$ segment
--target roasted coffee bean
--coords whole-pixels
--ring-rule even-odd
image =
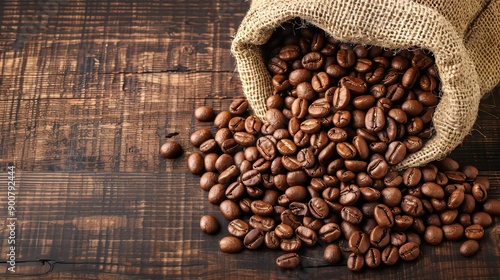
[[[343,220],[355,225],[356,225],[360,224],[363,219],[363,215],[361,211],[357,208],[353,206],[346,206],[342,208],[341,213],[340,213]]]
[[[203,128],[196,131],[192,134],[191,133],[190,140],[191,144],[196,147],[200,147],[201,144],[206,141],[212,138],[212,133],[207,129]]]
[[[291,61],[298,58],[300,54],[300,50],[298,46],[294,45],[288,45],[283,47],[279,50],[278,57],[280,59],[286,61]]]
[[[393,227],[394,225],[394,220],[393,215],[389,207],[383,204],[379,204],[375,207],[374,212],[374,217],[377,222],[378,225],[382,227]]]
[[[204,166],[206,171],[211,172],[217,171],[216,170],[215,164],[218,158],[219,157],[217,153],[211,153],[204,156]]]
[[[352,93],[359,94],[363,94],[368,90],[368,86],[366,82],[363,79],[355,77],[349,76],[345,76],[347,77],[344,77],[339,80],[339,84],[348,88],[351,92]]]
[[[247,110],[249,106],[249,104],[247,100],[240,98],[239,99],[235,99],[230,105],[229,108],[229,112],[234,115],[243,115]]]
[[[228,199],[235,200],[236,200],[241,197],[245,194],[245,187],[242,183],[238,182],[232,182],[225,190],[225,195]]]
[[[423,206],[421,200],[414,196],[410,195],[405,195],[402,200],[401,205],[401,207],[402,211],[414,217],[423,216],[424,212]]]
[[[492,225],[492,220],[491,216],[488,213],[484,212],[477,212],[472,215],[472,223],[481,225],[484,228],[486,228]]]
[[[405,158],[406,154],[406,147],[402,142],[396,141],[389,144],[385,156],[385,158],[389,164],[394,165],[398,164],[399,163]]]
[[[350,99],[350,91],[347,87],[343,86],[338,88],[334,91],[334,93],[332,103],[334,108],[338,110],[343,109],[344,109],[349,105]]]
[[[219,247],[223,253],[237,253],[243,250],[243,243],[239,238],[232,236],[227,236],[222,238],[219,242]]]
[[[322,219],[327,217],[329,213],[329,208],[325,201],[321,198],[317,197],[312,197],[308,204],[310,214],[318,219]]]
[[[390,240],[391,245],[399,247],[401,246],[407,242],[406,234],[402,232],[392,232],[390,236]]]
[[[264,238],[264,243],[268,249],[278,249],[280,245],[281,240],[280,238],[276,236],[274,231],[268,231],[270,232],[266,232]]]
[[[292,140],[288,139],[282,139],[280,140],[279,140],[276,146],[277,150],[283,155],[285,155],[289,156],[295,154],[297,150],[297,146],[294,144]]]
[[[163,158],[170,159],[178,157],[183,153],[183,150],[181,146],[178,142],[170,140],[170,141],[165,142],[160,148],[160,154]]]
[[[323,255],[325,260],[326,261],[330,264],[334,264],[339,263],[342,257],[342,253],[340,247],[334,244],[329,244],[329,245],[325,247]]]
[[[283,269],[292,269],[300,265],[300,258],[298,254],[294,253],[288,253],[282,255],[276,259],[276,263],[278,266],[279,267]]]
[[[273,160],[276,156],[277,150],[275,144],[267,137],[261,137],[257,140],[256,145],[258,150],[262,157],[266,159],[267,160]]]
[[[235,219],[228,223],[228,232],[232,235],[239,238],[243,238],[250,230],[250,227],[248,223],[240,219]]]
[[[464,190],[461,189],[457,189],[451,193],[448,199],[447,207],[450,209],[455,209],[459,207],[463,202],[465,197]]]
[[[212,172],[207,172],[203,174],[200,179],[200,185],[201,189],[206,190],[204,191],[209,191],[212,187],[218,183],[218,175]]]
[[[199,149],[202,153],[206,154],[214,152],[218,147],[218,145],[215,139],[208,139],[200,145]]]
[[[370,236],[370,241],[372,245],[378,248],[382,248],[388,245],[390,241],[390,230],[391,229],[378,226],[377,226],[371,231]]]
[[[251,209],[254,214],[261,216],[268,216],[272,214],[274,209],[273,210],[273,206],[269,203],[261,200],[256,200],[251,203]]]
[[[347,142],[341,142],[336,145],[336,150],[338,154],[339,155],[343,158],[346,159],[350,159],[354,158],[357,154],[357,150],[356,150],[355,146]]]
[[[201,217],[200,222],[200,227],[201,231],[207,234],[214,234],[218,232],[220,227],[218,222],[216,218],[214,216],[210,215],[205,215]]]
[[[307,148],[305,148],[300,150],[297,154],[297,156],[296,158],[299,165],[304,168],[310,168],[314,166],[316,162],[316,159],[314,155],[313,148],[311,147]]]
[[[282,224],[277,225],[274,231],[277,237],[281,238],[282,239],[287,239],[292,237],[294,233],[294,229],[289,225],[281,223]]]
[[[458,240],[464,237],[464,227],[461,225],[457,223],[454,223],[449,225],[444,225],[442,228],[445,239],[455,241],[453,240]]]
[[[215,114],[214,109],[208,106],[201,106],[197,108],[196,108],[194,112],[194,115],[195,119],[201,122],[206,122],[213,121],[215,117]]]
[[[225,153],[230,155],[234,155],[235,154],[239,151],[241,146],[233,139],[235,138],[231,138],[226,140],[221,144],[221,150]]]
[[[317,240],[317,235],[315,231],[305,226],[299,226],[295,231],[296,236],[301,240],[304,245],[309,246],[313,246],[316,244]]]
[[[294,215],[299,216],[305,216],[309,214],[309,210],[307,204],[300,202],[291,202],[289,206],[288,207],[292,212]]]
[[[467,239],[471,239],[476,240],[482,239],[484,235],[484,231],[483,227],[479,224],[474,224],[465,228],[465,235]]]
[[[441,221],[444,225],[448,225],[453,223],[456,219],[458,216],[458,210],[454,209],[449,209],[440,213],[440,217]]]
[[[402,77],[402,86],[408,89],[413,87],[418,80],[419,78],[419,68],[415,67],[409,67],[405,72]]]
[[[354,52],[352,50],[348,49],[342,49],[338,50],[336,58],[339,65],[344,68],[349,68],[355,65],[356,61],[356,57]]]
[[[443,240],[443,231],[440,227],[433,225],[429,225],[425,230],[424,235],[424,239],[428,244],[433,245],[435,246],[440,244]]]
[[[435,183],[431,182],[427,182],[423,184],[422,185],[420,188],[423,194],[429,197],[437,199],[443,199],[444,197],[444,191],[442,188],[442,187]]]
[[[468,240],[463,243],[462,244],[459,251],[463,256],[468,257],[475,255],[479,249],[479,243],[475,240]]]
[[[343,205],[352,205],[357,202],[361,194],[359,189],[355,184],[351,184],[344,188],[340,191],[339,202]]]
[[[371,107],[367,112],[365,118],[365,127],[371,132],[376,132],[380,131],[384,128],[385,124],[385,116],[383,110],[379,107]]]
[[[367,171],[370,176],[375,179],[382,179],[389,171],[389,165],[385,160],[385,159],[381,157],[377,157],[370,161],[367,167]]]
[[[352,271],[360,271],[364,265],[364,259],[363,255],[358,255],[354,253],[353,253],[349,255],[347,262],[347,268]]]
[[[385,265],[393,265],[398,261],[399,257],[399,250],[397,247],[390,245],[383,250],[381,255],[382,261]]]
[[[292,86],[296,86],[301,83],[310,81],[312,77],[312,72],[306,69],[298,69],[291,71],[288,77],[289,81],[292,85]]]
[[[490,198],[486,200],[483,205],[483,211],[488,214],[494,216],[500,216],[500,200],[498,199],[497,199]]]
[[[368,267],[373,268],[380,266],[381,262],[381,254],[379,250],[375,248],[370,248],[366,253],[364,256],[365,262]]]
[[[300,126],[300,130],[307,134],[313,134],[318,132],[321,128],[321,124],[319,120],[317,119],[307,119],[301,123]]]
[[[472,188],[472,194],[476,201],[481,203],[486,201],[488,197],[487,192],[487,191],[484,185],[479,183],[474,183],[474,184]]]
[[[419,245],[414,242],[410,241],[403,245],[399,248],[399,255],[403,260],[408,261],[412,261],[419,257],[420,251]]]
[[[322,54],[317,52],[312,52],[305,54],[302,59],[302,64],[305,69],[312,70],[312,71],[320,69],[324,64],[324,58]],[[339,65],[341,65],[339,61]]]
[[[363,254],[367,252],[370,246],[370,242],[369,238],[364,232],[360,231],[355,231],[350,237],[348,243],[349,248],[353,253],[358,254]]]
[[[259,248],[264,242],[264,233],[260,230],[255,228],[251,230],[245,235],[245,236],[243,240],[243,245],[247,248],[253,250]]]
[[[294,236],[294,237],[286,239],[282,239],[282,241],[280,245],[281,250],[285,251],[286,252],[294,252],[298,251],[301,247],[302,246],[302,242],[298,237]]]
[[[208,195],[208,201],[213,204],[219,204],[224,200],[226,199],[225,192],[226,188],[227,187],[222,184],[216,184],[210,188]]]
[[[235,132],[233,136],[235,141],[240,145],[244,147],[249,147],[255,145],[255,140],[256,142],[255,136],[251,134],[246,132],[241,131],[239,132]]]
[[[373,61],[369,59],[362,58],[358,58],[354,67],[355,70],[360,73],[366,73],[368,72],[372,69],[373,65]]]
[[[238,167],[236,165],[232,165],[222,172],[220,174],[218,178],[218,182],[222,184],[227,184],[229,183],[240,175],[240,171]]]
[[[202,155],[198,153],[194,153],[189,156],[187,161],[188,166],[188,170],[193,174],[198,175],[202,174],[204,171],[204,160]]]

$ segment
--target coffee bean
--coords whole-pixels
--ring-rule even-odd
[[[196,147],[200,147],[201,144],[206,141],[212,138],[212,133],[207,129],[203,128],[196,131],[192,134],[191,133],[190,140],[191,144]]]
[[[363,254],[367,252],[370,246],[370,242],[369,238],[364,232],[360,231],[355,231],[350,237],[348,243],[349,248],[353,253],[358,254]]]
[[[243,245],[247,248],[253,250],[259,248],[264,242],[264,233],[260,230],[255,228],[251,230],[245,235],[245,236],[243,240]]]
[[[442,187],[435,183],[431,182],[427,182],[423,184],[422,184],[421,188],[420,188],[423,194],[429,197],[437,199],[443,199],[444,197],[444,191],[442,188]]]
[[[268,249],[278,249],[281,241],[279,237],[276,236],[274,231],[268,231],[270,232],[266,232],[264,238],[264,243]]]
[[[484,212],[477,212],[472,215],[472,223],[481,225],[483,228],[487,228],[492,225],[492,221],[493,222],[491,217],[488,213]]]
[[[383,250],[381,255],[382,261],[385,265],[393,265],[398,261],[399,257],[399,250],[397,247],[390,245]]]
[[[352,271],[357,271],[361,270],[364,265],[364,259],[363,255],[358,255],[354,253],[353,253],[349,255],[347,262],[347,268]]]
[[[340,191],[339,203],[343,205],[352,205],[357,202],[361,194],[359,188],[354,184],[350,184],[350,185],[344,188]]]
[[[250,227],[247,222],[244,221],[240,219],[235,219],[228,223],[228,232],[232,235],[239,238],[243,238],[250,230]]]
[[[202,231],[203,232],[207,234],[213,234],[217,233],[220,227],[218,222],[214,216],[210,215],[203,215],[200,220],[200,228]]]
[[[200,145],[199,149],[202,153],[206,154],[214,152],[218,147],[218,145],[215,139],[208,139]]]
[[[330,113],[330,105],[326,99],[324,98],[320,98],[311,103],[311,104],[308,109],[308,114],[315,118],[322,118],[328,116]]]
[[[283,269],[292,269],[300,265],[300,258],[298,254],[294,253],[288,253],[282,255],[276,259],[276,263],[278,266],[279,267]]]
[[[410,195],[405,195],[401,203],[401,207],[402,211],[414,217],[423,216],[424,212],[423,206],[421,200],[414,196]]]
[[[342,257],[342,253],[339,246],[338,246],[334,244],[329,244],[329,245],[325,247],[323,255],[324,259],[330,264],[336,264],[340,261]]]
[[[201,106],[197,108],[196,108],[194,112],[194,115],[195,119],[201,122],[206,122],[213,121],[215,117],[215,113],[213,109],[213,108],[206,106]]]
[[[349,68],[355,65],[356,61],[356,57],[354,52],[352,50],[348,49],[342,49],[338,50],[336,58],[339,65],[344,68]]]
[[[188,158],[188,169],[192,174],[199,175],[203,173],[204,171],[204,161],[202,156],[198,153],[192,153]]]
[[[475,240],[468,240],[463,243],[462,244],[459,251],[463,256],[468,257],[475,255],[479,249],[479,243]]]
[[[487,191],[484,185],[483,184],[475,183],[474,184],[472,188],[472,194],[476,201],[481,203],[486,201],[488,197],[487,195]]]
[[[271,160],[275,158],[277,150],[275,145],[269,138],[265,137],[261,137],[257,140],[256,145],[258,150],[262,157],[267,160]]]
[[[219,246],[222,252],[227,253],[237,253],[243,250],[243,243],[239,238],[232,236],[227,236],[222,238],[219,242]]]
[[[371,107],[367,112],[365,118],[365,128],[372,132],[376,132],[380,131],[384,128],[385,124],[385,118],[384,113],[382,109],[378,107]]]
[[[483,227],[479,224],[474,224],[465,228],[465,235],[467,239],[471,239],[476,240],[482,239],[484,235],[484,231]]]
[[[324,63],[324,59],[322,54],[317,52],[311,52],[306,54],[305,54],[302,59],[302,64],[305,69],[312,70],[312,71],[320,69],[323,65]],[[340,66],[340,61],[339,64]]]
[[[183,150],[181,146],[178,142],[170,140],[170,141],[165,142],[160,148],[160,155],[166,159],[170,159],[178,157],[182,154]]]
[[[375,207],[374,212],[374,217],[377,222],[378,225],[382,227],[393,227],[394,225],[394,219],[391,211],[388,206],[387,206],[383,204],[379,204]]]
[[[361,211],[357,208],[353,206],[346,206],[342,208],[341,213],[340,213],[343,220],[355,225],[360,224],[363,219],[363,215]]]
[[[232,220],[236,219],[241,216],[242,213],[240,208],[238,204],[231,200],[224,200],[220,205],[220,210],[222,214],[226,219],[231,221]]]
[[[454,223],[449,225],[444,225],[442,228],[445,239],[455,241],[453,240],[458,240],[464,237],[464,230],[463,226],[457,223]]]
[[[410,241],[403,245],[399,248],[399,255],[403,260],[408,261],[412,261],[416,259],[419,255],[420,254],[420,250],[419,245],[414,242]]]
[[[312,72],[306,69],[297,69],[292,71],[291,71],[288,78],[290,83],[292,86],[296,86],[301,83],[310,81],[312,77]]]
[[[483,211],[490,215],[495,216],[500,216],[500,200],[498,199],[489,198],[484,202],[483,207]]]
[[[304,244],[307,246],[314,246],[316,243],[317,239],[317,235],[315,231],[307,227],[303,226],[300,226],[294,230],[296,235],[302,242]]]
[[[394,165],[398,164],[399,163],[405,158],[406,154],[406,147],[403,143],[399,141],[394,141],[396,142],[391,142],[388,146],[388,148],[385,154],[385,158],[389,164]]]
[[[281,250],[285,251],[286,252],[294,252],[298,251],[301,247],[302,246],[302,242],[298,237],[294,236],[294,237],[286,239],[282,239],[282,241],[280,245]]]
[[[228,111],[222,111],[215,117],[214,122],[214,126],[219,129],[221,128],[225,128],[229,126],[229,123],[232,118],[232,116],[230,112]]]
[[[322,199],[318,197],[314,197],[309,201],[308,205],[311,215],[319,219],[322,219],[327,217],[329,213],[329,208],[325,201]]]

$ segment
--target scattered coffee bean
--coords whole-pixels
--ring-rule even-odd
[[[202,231],[203,232],[209,234],[214,234],[218,232],[219,228],[220,227],[218,222],[214,216],[210,215],[205,215],[201,217],[200,222],[200,228]]]
[[[215,113],[213,109],[211,107],[207,106],[201,106],[197,108],[196,108],[194,112],[194,115],[195,119],[201,122],[206,122],[213,121],[215,118]]]
[[[170,140],[172,141],[168,141],[161,146],[160,149],[160,155],[166,159],[170,159],[178,157],[182,154],[183,150],[181,146],[178,142],[174,141]]]

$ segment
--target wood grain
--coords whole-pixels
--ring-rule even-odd
[[[195,129],[211,126],[194,121],[192,111],[200,105],[213,106],[216,111],[226,109],[232,99],[242,94],[235,63],[229,51],[231,39],[250,3],[238,0],[186,1],[84,1],[80,0],[12,1],[0,1],[0,171],[0,189],[7,187],[6,169],[9,164],[16,166],[17,204],[16,250],[17,265],[16,274],[8,273],[6,261],[8,232],[6,219],[0,221],[0,278],[15,277],[26,279],[222,279],[289,278],[312,279],[321,277],[351,279],[366,277],[377,279],[411,279],[435,277],[442,279],[492,279],[500,274],[500,227],[498,217],[495,226],[488,229],[478,255],[467,259],[458,254],[459,243],[446,242],[438,247],[424,246],[419,261],[354,274],[345,269],[345,261],[337,266],[327,266],[322,259],[321,243],[315,250],[301,250],[302,268],[292,271],[282,271],[273,264],[279,252],[270,250],[248,251],[236,255],[224,254],[217,248],[218,239],[226,233],[227,224],[217,207],[207,202],[206,193],[199,188],[198,179],[186,170],[186,157],[195,150],[189,146],[189,136]],[[462,164],[475,164],[491,182],[490,196],[500,198],[500,98],[497,89],[482,101],[475,128],[452,155]],[[159,157],[158,148],[172,132],[185,149],[184,156],[167,162]],[[223,224],[222,232],[216,236],[203,235],[198,228],[199,218],[206,213],[213,214]],[[7,206],[7,197],[1,195],[0,208]]]

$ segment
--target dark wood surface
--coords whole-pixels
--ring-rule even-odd
[[[208,213],[215,215],[225,228],[227,224],[216,206],[207,203],[206,193],[199,188],[198,179],[187,171],[186,158],[194,149],[189,146],[189,135],[196,129],[210,125],[194,122],[192,110],[201,105],[213,106],[217,111],[227,108],[232,98],[243,95],[233,59],[229,51],[231,39],[250,3],[239,0],[177,1],[169,0],[132,1],[60,0],[21,1],[0,0],[0,171],[0,217],[6,217],[0,221],[0,278],[15,277],[29,279],[159,279],[163,278],[242,279],[292,278],[308,279],[325,278],[354,279],[360,277],[387,279],[454,279],[493,278],[500,276],[500,222],[488,229],[478,254],[472,258],[464,258],[458,254],[459,242],[446,242],[437,247],[424,246],[419,261],[357,273],[348,272],[343,261],[339,266],[327,266],[323,260],[321,246],[301,251],[302,267],[293,271],[282,271],[273,264],[279,252],[270,250],[248,251],[236,255],[224,254],[218,249],[217,240],[227,232],[224,228],[218,236],[209,236],[200,232],[198,224],[201,214]],[[490,197],[500,198],[500,98],[497,91],[484,97],[474,129],[452,155],[462,164],[475,164],[491,181]],[[16,273],[9,273],[5,262],[8,251],[7,206],[7,165],[16,166]],[[158,156],[158,149],[168,135],[177,134],[174,138],[187,150],[180,159],[165,161]]]

